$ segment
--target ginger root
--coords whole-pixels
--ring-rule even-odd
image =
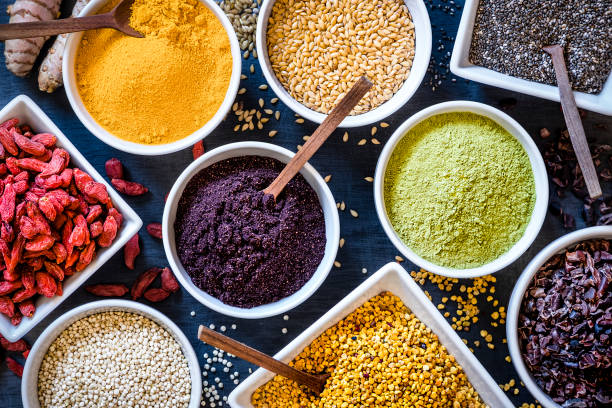
[[[48,37],[8,40],[5,43],[5,62],[8,70],[20,77],[26,76],[30,72],[43,45]],[[39,21],[56,19],[59,14],[59,8],[61,0],[16,0],[14,4],[8,7],[7,11],[10,17],[9,23],[13,23]]]
[[[49,50],[40,67],[38,79],[39,89],[46,92],[51,93],[63,85],[62,68],[62,64],[63,54],[67,39],[68,34],[59,34],[52,46]],[[72,16],[76,18],[91,0],[77,0],[72,11]]]

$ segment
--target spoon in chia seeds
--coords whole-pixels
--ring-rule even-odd
[[[219,333],[204,326],[200,325],[198,332],[198,338],[202,341],[212,346],[223,350],[251,363],[296,382],[307,387],[318,395],[323,391],[326,382],[331,374],[322,374],[316,375],[307,373],[296,369],[288,365],[246,345]]]
[[[288,162],[284,168],[272,183],[267,188],[262,191],[266,194],[273,194],[275,201],[286,185],[299,171],[303,166],[316,152],[343,120],[351,111],[368,91],[373,84],[364,76],[358,80],[319,126],[307,141],[292,159]]]

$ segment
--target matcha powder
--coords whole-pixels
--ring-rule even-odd
[[[530,219],[535,202],[535,186],[529,158],[519,141],[497,123],[483,116],[466,112],[456,112],[433,116],[413,127],[396,146],[386,170],[384,188],[386,209],[392,225],[405,244],[423,258],[438,265],[459,269],[474,268],[494,260],[506,252],[521,238]]]

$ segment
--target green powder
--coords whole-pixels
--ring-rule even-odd
[[[457,112],[433,116],[413,127],[396,146],[387,167],[384,183],[385,206],[392,225],[405,244],[423,258],[438,265],[460,269],[477,267],[492,261],[508,251],[522,236],[530,219],[535,202],[535,185],[528,156],[520,143],[499,124],[483,116],[466,112]]]

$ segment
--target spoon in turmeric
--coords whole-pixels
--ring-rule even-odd
[[[144,37],[141,33],[133,29],[129,24],[134,0],[122,0],[119,4],[108,13],[96,15],[80,17],[74,17],[56,20],[28,22],[7,24],[0,24],[0,40],[20,39],[27,38],[43,37],[102,28],[113,28],[129,36],[141,38]]]

